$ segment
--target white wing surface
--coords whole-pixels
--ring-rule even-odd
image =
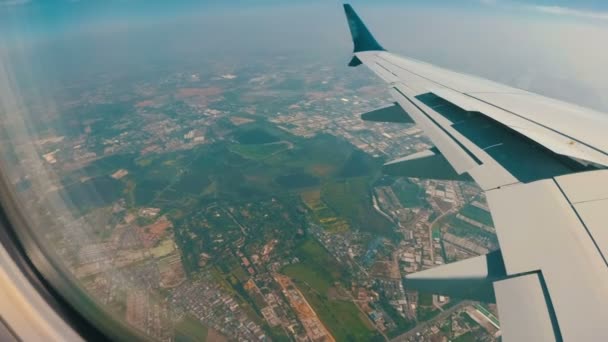
[[[420,126],[436,147],[386,164],[406,176],[431,178],[454,179],[471,178],[485,191],[497,232],[500,250],[480,257],[416,273],[406,277],[405,286],[438,293],[484,300],[495,299],[498,307],[504,341],[608,341],[608,333],[608,170],[604,170],[608,165],[608,115],[479,78],[451,71],[422,62],[390,54],[379,45],[349,4],[344,6],[355,48],[351,66],[365,65],[386,82],[396,105],[362,115],[366,121],[413,122]],[[437,166],[446,169],[438,173]]]

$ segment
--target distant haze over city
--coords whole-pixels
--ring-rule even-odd
[[[603,70],[608,57],[608,46],[599,43],[608,35],[608,8],[600,1],[550,1],[524,2],[493,0],[474,1],[382,1],[378,2],[354,1],[376,36],[388,50],[411,57],[593,108],[608,111],[608,101],[604,95],[608,90],[608,78]],[[159,0],[148,3],[112,1],[105,7],[94,1],[69,2],[58,1],[52,6],[34,1],[12,1],[1,4],[0,13],[8,19],[0,27],[16,37],[24,35],[35,40],[47,41],[86,38],[88,49],[64,51],[76,66],[89,69],[113,63],[137,65],[149,60],[160,60],[164,63],[178,63],[186,59],[203,59],[210,54],[226,54],[237,63],[243,63],[251,54],[312,55],[325,59],[348,60],[351,45],[339,2],[293,3],[236,1],[232,3],[176,1],[174,6],[163,5]],[[59,54],[41,63],[52,64],[66,60]],[[51,7],[55,7],[53,15],[43,15]],[[21,26],[9,25],[16,20]],[[29,44],[21,42],[20,48]]]

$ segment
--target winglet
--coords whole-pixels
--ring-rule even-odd
[[[351,6],[350,4],[343,4],[344,8],[354,45],[354,53],[365,51],[386,51],[375,39],[362,21]]]

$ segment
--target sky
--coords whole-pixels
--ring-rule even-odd
[[[0,49],[17,46],[24,51],[28,45],[43,45],[52,53],[41,62],[33,52],[21,59],[22,66],[30,62],[43,64],[43,69],[57,69],[53,63],[63,63],[78,71],[77,65],[124,67],[145,63],[153,57],[167,63],[177,63],[180,59],[193,58],[202,60],[212,53],[241,57],[243,61],[261,54],[311,54],[325,61],[350,58],[352,45],[339,1],[213,0],[0,0]],[[566,1],[562,0],[517,1],[513,0],[352,0],[352,4],[381,44],[390,51],[456,70],[608,112],[608,72],[604,66],[608,60],[608,44],[602,44],[608,36],[608,2],[595,0]]]
[[[23,32],[37,33],[50,32],[60,32],[85,26],[98,25],[114,21],[119,22],[123,20],[136,21],[144,21],[151,18],[159,19],[196,11],[239,11],[244,9],[299,5],[339,5],[341,1],[331,0],[283,1],[279,0],[110,0],[0,0],[0,24],[0,29],[8,29],[10,25]],[[500,12],[520,16],[550,16],[554,18],[608,21],[608,2],[603,0],[579,0],[575,1],[559,0],[534,0],[530,1],[508,0],[353,0],[353,5],[384,7],[391,6],[410,7],[466,9],[470,11]]]

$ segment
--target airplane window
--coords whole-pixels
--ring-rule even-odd
[[[412,341],[416,340],[497,341],[502,333],[492,282],[475,287],[422,285],[406,277],[486,254],[506,279],[504,262],[486,190],[594,169],[604,160],[597,150],[557,151],[536,135],[507,126],[488,104],[502,99],[489,93],[506,91],[493,81],[602,110],[608,106],[604,98],[592,94],[607,82],[591,65],[595,55],[576,65],[572,56],[554,53],[561,43],[550,33],[558,29],[569,37],[575,29],[590,33],[574,46],[585,49],[604,28],[591,28],[580,21],[604,21],[579,8],[557,14],[542,6],[501,5],[494,1],[430,4],[421,2],[356,6],[358,11],[333,4],[284,4],[272,1],[252,2],[76,1],[0,0],[0,81],[1,173],[45,257],[51,259],[96,310],[155,341]],[[474,87],[458,76],[427,84],[447,68],[485,78],[473,86],[489,88],[475,106],[462,100],[459,87]],[[481,181],[477,173],[467,171],[489,165],[491,160],[503,165]],[[64,294],[78,311],[87,311],[74,295]],[[457,157],[445,153],[450,148],[459,149]],[[541,159],[544,169],[530,168]],[[418,59],[442,67],[432,69]],[[525,153],[526,164],[516,158]]]

